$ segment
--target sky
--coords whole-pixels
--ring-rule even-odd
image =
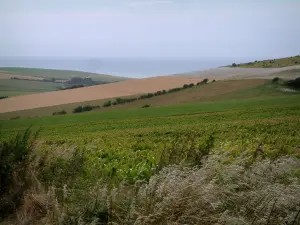
[[[300,0],[143,0],[6,0],[0,0],[0,57],[28,56],[33,57],[82,57],[86,58],[109,57],[156,57],[196,58],[231,57],[252,57],[265,58],[290,56],[300,54]]]

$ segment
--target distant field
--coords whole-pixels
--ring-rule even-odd
[[[23,80],[7,79],[1,79],[0,82],[0,96],[14,96],[30,94],[45,92],[55,91],[62,86],[60,85],[62,84],[58,83],[43,82],[37,81]]]
[[[129,78],[100,74],[84,72],[67,70],[42,69],[34,68],[29,68],[9,67],[0,67],[0,73],[12,75],[14,74],[26,76],[45,78],[54,78],[63,80],[67,80],[74,76],[83,78],[87,77],[91,77],[94,81],[111,82],[115,82],[129,79]]]
[[[300,55],[291,57],[276,59],[272,59],[260,61],[248,62],[249,63],[234,64],[230,65],[230,67],[234,67],[251,68],[278,68],[283,67],[300,65]]]
[[[281,91],[279,86],[273,84],[269,81],[257,79],[258,80],[241,80],[219,81],[201,86],[196,86],[192,88],[151,98],[147,99],[142,99],[134,102],[121,105],[112,106],[108,108],[104,108],[102,107],[103,103],[109,100],[114,101],[115,98],[90,101],[47,107],[4,113],[0,114],[0,119],[8,119],[16,117],[22,117],[51,116],[53,112],[56,112],[64,110],[68,113],[72,113],[75,108],[79,106],[85,106],[89,105],[94,106],[99,105],[101,108],[95,110],[100,111],[106,111],[130,109],[135,109],[140,108],[144,105],[148,104],[152,107],[159,106],[166,106],[187,103],[196,103],[208,101],[214,101],[239,99],[256,98],[279,96],[296,95],[300,93],[290,93]],[[132,96],[133,97],[137,97],[140,95]],[[123,98],[129,98],[128,96]]]

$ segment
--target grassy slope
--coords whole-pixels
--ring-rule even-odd
[[[277,68],[291,66],[300,65],[300,55],[297,56],[284,58],[277,59],[273,59],[260,61],[251,62],[247,63],[237,64],[238,67],[247,68]],[[230,67],[232,67],[231,65]]]
[[[280,91],[276,85],[270,85],[268,81],[264,84],[265,81],[261,80],[238,80],[236,81],[220,81],[202,86],[197,86],[191,89],[187,89],[182,91],[146,99],[140,100],[135,102],[122,105],[113,106],[108,108],[101,108],[100,111],[109,111],[119,109],[118,110],[139,108],[146,104],[150,104],[152,106],[165,106],[185,103],[189,103],[209,101],[214,101],[236,99],[257,98],[286,95],[293,95],[293,94]],[[48,116],[55,112],[63,110],[67,111],[68,113],[72,113],[72,110],[78,106],[89,105],[98,105],[102,106],[106,100],[99,100],[81,103],[77,103],[57,106],[34,109],[0,114],[0,119],[8,119],[20,116],[21,117]]]
[[[0,126],[3,132],[0,137],[9,137],[19,130],[24,130],[30,125],[42,127],[36,152],[32,160],[42,160],[32,162],[32,168],[36,168],[38,176],[46,187],[42,192],[29,192],[30,197],[25,198],[27,209],[31,206],[52,204],[46,197],[47,190],[57,190],[54,203],[63,205],[51,214],[40,214],[45,217],[60,214],[58,220],[71,215],[73,220],[84,215],[77,221],[90,220],[95,216],[100,218],[109,213],[110,220],[118,224],[134,224],[137,216],[148,217],[150,222],[144,224],[168,224],[175,213],[182,219],[176,224],[202,224],[204,218],[218,222],[220,217],[229,225],[234,221],[243,221],[239,224],[251,224],[255,218],[261,219],[271,217],[269,224],[281,224],[282,219],[277,218],[277,213],[270,214],[268,210],[256,210],[265,207],[274,208],[285,217],[292,214],[294,218],[299,209],[298,195],[299,191],[299,166],[294,161],[300,157],[300,96],[283,96],[188,104],[140,109],[117,110],[109,112],[95,112],[83,114],[5,121],[0,121]],[[211,163],[207,165],[205,160],[196,168],[181,171],[181,166],[159,174],[167,174],[159,179],[153,175],[157,173],[157,168],[171,164],[180,164],[188,155],[197,163],[201,163],[191,154],[208,150]],[[140,198],[133,194],[142,180],[147,184],[150,178],[149,188],[139,193]],[[259,142],[263,143],[265,161],[254,156]],[[34,204],[35,196],[45,199],[45,204]],[[199,172],[198,176],[193,176],[194,170],[207,167],[208,171]],[[165,161],[160,159],[163,151],[170,155]],[[207,209],[207,205],[214,204],[219,206],[216,210]],[[37,213],[30,215],[26,213],[27,217],[38,218]],[[193,209],[188,217],[182,212]],[[61,197],[61,188],[68,194]],[[160,201],[166,206],[167,210],[163,210]],[[127,183],[118,189],[121,181]],[[157,220],[158,210],[163,212]],[[137,215],[132,217],[132,208]],[[213,140],[213,145],[209,146],[209,140]],[[231,214],[234,219],[224,217]],[[196,218],[197,220],[191,221],[186,218]],[[268,198],[271,192],[275,198]],[[170,212],[170,203],[174,205]],[[191,181],[199,181],[195,185]],[[252,201],[250,205],[246,198]],[[201,218],[199,212],[204,212]],[[258,196],[257,191],[263,192]],[[122,201],[122,193],[125,197]],[[127,218],[133,218],[129,222]],[[286,209],[290,210],[283,214]],[[117,196],[113,201],[113,196]]]
[[[126,120],[147,118],[166,117],[178,115],[184,115],[206,113],[221,112],[229,110],[248,110],[261,108],[284,107],[295,106],[299,107],[300,105],[299,101],[300,97],[298,94],[293,96],[286,96],[263,98],[258,98],[238,100],[229,100],[217,102],[209,102],[189,104],[183,104],[161,107],[157,107],[142,109],[137,109],[119,110],[104,112],[95,112],[79,114],[75,114],[62,116],[54,116],[38,118],[26,118],[17,120],[3,121],[0,122],[0,126],[4,129],[26,128],[31,125],[46,127],[48,126],[53,128],[55,127],[59,128],[62,133],[66,133],[62,130],[66,129],[69,130],[70,126],[75,127],[81,124],[87,123],[91,125],[99,124],[98,130],[105,130],[107,129],[101,126],[101,122],[110,120],[111,121]],[[125,126],[129,127],[140,126],[139,124],[133,124],[129,123]],[[86,129],[90,129],[88,125]],[[119,127],[122,129],[127,127]],[[75,128],[74,132],[77,132]]]
[[[7,80],[5,79],[1,79],[0,82],[0,96],[13,96],[29,94],[44,92],[54,91],[61,87],[61,84],[57,83],[44,82],[25,80],[15,80],[11,79]]]
[[[84,72],[67,70],[42,69],[34,68],[30,68],[8,67],[0,67],[0,71],[3,73],[14,74],[29,76],[47,78],[51,78],[64,79],[66,80],[74,76],[79,77],[85,78],[86,77],[90,77],[94,79],[92,80],[98,81],[109,82],[113,82],[125,80],[129,79],[129,78],[113,76],[100,74]]]

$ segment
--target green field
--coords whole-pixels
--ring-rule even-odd
[[[242,80],[220,81],[214,83],[210,83],[203,86],[197,86],[177,92],[154,97],[152,98],[139,100],[134,102],[113,106],[106,108],[102,107],[103,103],[109,100],[114,101],[116,99],[103,99],[86,102],[83,102],[47,107],[27,110],[5,113],[0,114],[0,120],[5,120],[17,117],[25,118],[28,117],[32,117],[51,116],[52,113],[64,110],[70,115],[76,107],[90,105],[94,106],[99,105],[101,108],[95,111],[111,111],[129,109],[138,109],[147,104],[151,105],[151,107],[175,105],[185,103],[196,103],[214,101],[237,100],[241,99],[260,98],[279,96],[287,96],[300,94],[299,92],[293,93],[285,92],[281,90],[281,86],[277,84],[273,84],[269,81],[259,80],[248,80]]]
[[[271,59],[267,60],[250,62],[246,63],[237,64],[234,66],[235,65],[231,65],[228,67],[232,67],[251,68],[277,68],[291,66],[295,66],[300,65],[300,57],[299,55],[297,56],[289,57],[285,58],[275,59]]]
[[[29,167],[34,175],[32,187],[24,199],[27,199],[26,206],[41,207],[38,218],[45,218],[52,223],[40,221],[36,224],[58,224],[58,221],[65,221],[61,224],[97,224],[92,221],[97,221],[101,224],[133,224],[140,220],[144,220],[144,224],[214,224],[224,220],[227,224],[239,220],[238,224],[280,224],[285,219],[294,220],[299,209],[300,171],[300,94],[280,94],[273,96],[277,89],[266,89],[270,83],[232,93],[220,100],[146,108],[137,108],[66,115],[0,121],[1,137],[3,141],[12,139],[18,132],[23,132],[31,125],[33,130],[41,129],[35,147],[29,158]],[[25,214],[30,218],[36,218],[36,214]],[[253,218],[263,222],[253,223]],[[207,208],[207,203],[216,205]],[[204,216],[198,217],[199,212]]]
[[[11,74],[15,74],[19,75],[36,77],[45,78],[55,78],[61,80],[67,80],[73,77],[79,77],[84,78],[89,77],[93,79],[94,81],[111,82],[115,82],[129,79],[129,78],[100,74],[77,71],[65,70],[46,69],[32,68],[10,67],[0,67],[0,72],[2,73]]]
[[[24,80],[10,79],[1,79],[0,82],[0,96],[14,96],[21,95],[38,93],[45,92],[55,91],[62,87],[62,84],[58,83],[43,82],[37,81]]]

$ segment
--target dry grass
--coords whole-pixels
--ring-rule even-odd
[[[267,225],[280,224],[295,225],[300,224],[300,186],[299,177],[300,159],[291,157],[281,157],[274,161],[259,159],[252,164],[252,156],[242,156],[228,165],[229,152],[221,155],[214,154],[203,160],[202,168],[197,167],[193,168],[182,166],[172,166],[166,167],[158,174],[151,177],[148,183],[139,181],[133,186],[121,185],[117,188],[108,188],[108,184],[101,181],[97,185],[81,191],[79,195],[77,190],[63,186],[61,192],[63,197],[58,198],[59,189],[49,186],[47,192],[39,185],[34,185],[25,195],[22,208],[18,211],[18,217],[14,224],[109,224],[133,224],[138,225],[145,224],[149,225],[166,224],[201,224],[206,225],[227,224],[244,225],[248,224]],[[40,184],[36,180],[34,184]],[[76,192],[76,196],[71,195]]]

